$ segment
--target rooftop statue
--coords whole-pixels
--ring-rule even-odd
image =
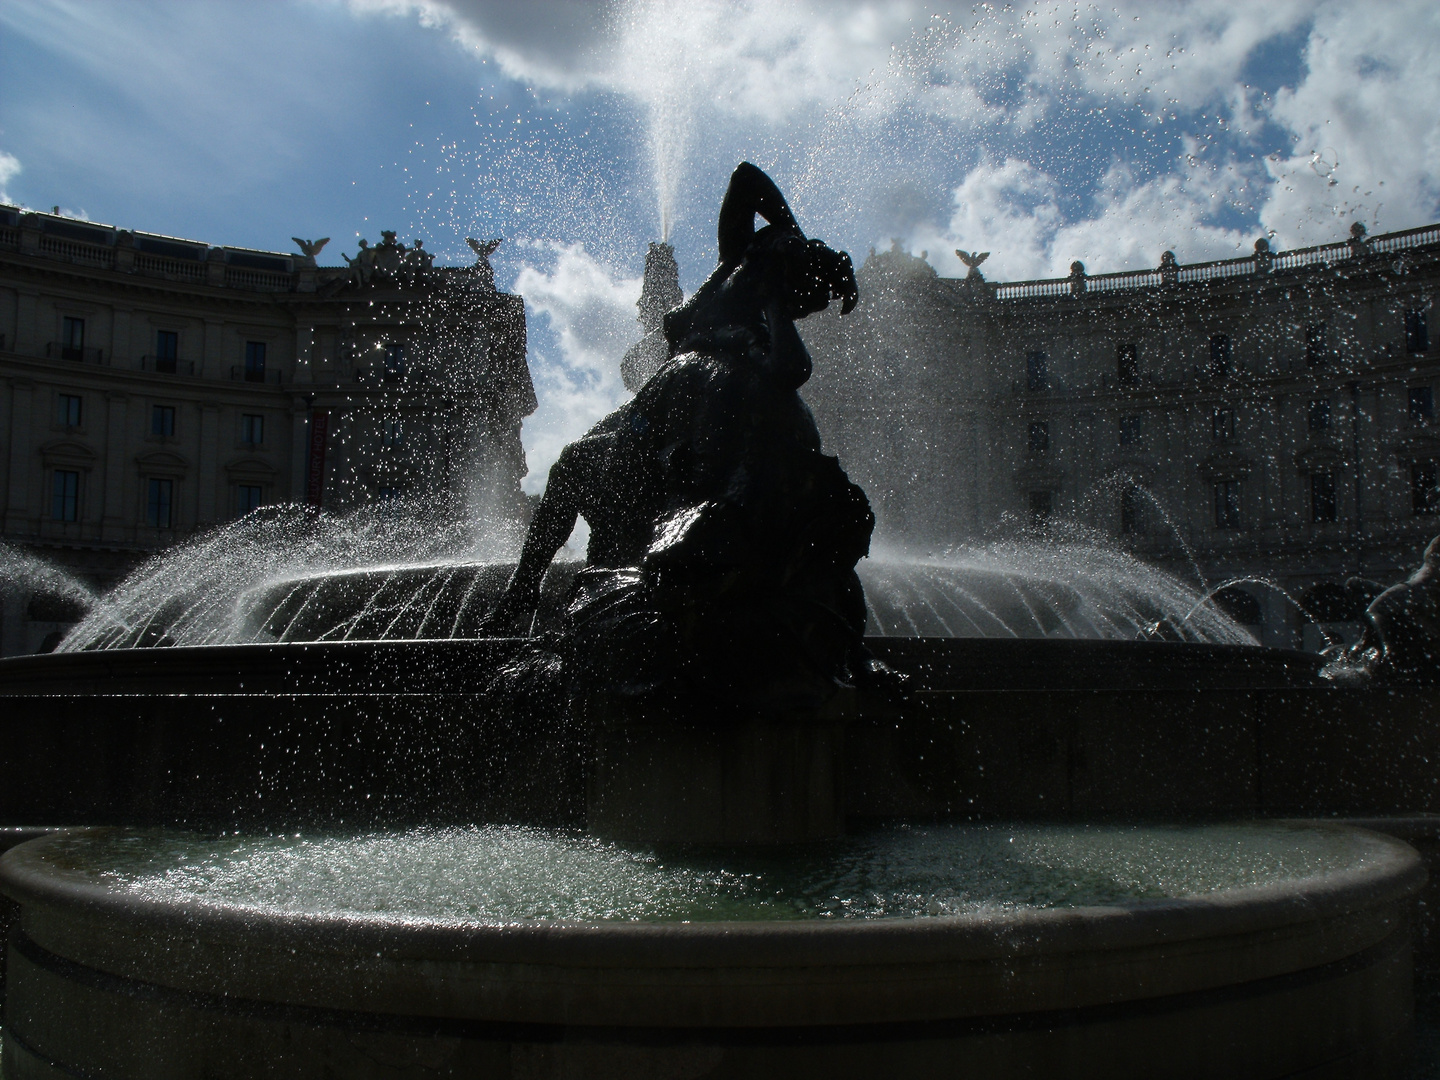
[[[819,707],[841,684],[882,672],[861,645],[866,612],[855,563],[868,552],[874,517],[864,494],[822,448],[813,416],[798,394],[813,366],[794,322],[838,299],[847,314],[859,298],[850,258],[803,234],[777,186],[757,167],[743,162],[733,174],[718,217],[719,265],[689,301],[663,315],[669,358],[627,403],[561,452],[529,529],[519,563],[486,628],[493,633],[525,633],[531,625],[543,575],[582,514],[592,528],[586,563],[572,586],[560,641],[541,646],[558,653],[567,686],[635,696],[674,691],[693,701],[732,701],[772,708]],[[756,232],[756,214],[768,223]]]
[[[297,237],[292,237],[293,242],[298,246],[303,256],[313,260],[328,243],[330,238],[321,238],[317,240],[310,240]]]
[[[482,286],[491,290],[495,289],[494,271],[489,261],[490,257],[502,242],[502,238],[494,238],[483,242],[475,238],[467,237],[466,242],[478,258],[473,271],[478,275]]]
[[[969,269],[965,279],[966,283],[977,284],[983,282],[984,278],[978,267],[989,258],[990,252],[968,252],[962,249],[956,249],[955,252],[963,264]]]

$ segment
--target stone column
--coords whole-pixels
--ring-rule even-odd
[[[199,422],[196,484],[197,524],[204,526],[219,520],[222,509],[226,507],[224,478],[220,475],[218,467],[219,432],[219,405],[213,402],[205,401],[198,405]]]
[[[8,533],[24,533],[38,529],[39,507],[29,506],[30,481],[33,462],[33,447],[32,426],[35,422],[35,383],[27,379],[13,379],[11,383],[11,401],[8,483],[4,531]]]
[[[98,471],[103,478],[101,532],[102,539],[114,542],[125,540],[133,522],[134,508],[130,501],[129,471],[125,460],[128,395],[123,392],[113,391],[106,393],[106,418],[104,452]]]

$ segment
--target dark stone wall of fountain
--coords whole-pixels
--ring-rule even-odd
[[[0,825],[183,823],[216,827],[490,821],[580,822],[585,814],[586,759],[599,745],[549,724],[492,716],[474,689],[518,644],[496,641],[394,641],[114,651],[9,659],[0,664]],[[914,674],[915,698],[905,710],[861,696],[845,703],[839,752],[812,750],[834,761],[837,811],[853,824],[896,818],[1047,819],[1201,818],[1264,815],[1362,816],[1440,814],[1440,698],[1429,688],[1338,688],[1315,678],[1316,657],[1279,651],[1197,645],[956,639],[870,639],[879,655]],[[757,773],[750,758],[751,786],[776,783],[778,765]],[[716,784],[732,783],[715,755]]]

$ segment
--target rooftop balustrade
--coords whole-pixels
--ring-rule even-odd
[[[1361,226],[1348,240],[1272,253],[1265,242],[1258,243],[1254,255],[1181,265],[1168,253],[1160,268],[1095,275],[1073,272],[1067,277],[1008,282],[987,283],[995,300],[1008,301],[1154,288],[1281,273],[1315,267],[1338,266],[1424,247],[1440,244],[1440,223],[1368,237]]]

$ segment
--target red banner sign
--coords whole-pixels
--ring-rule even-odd
[[[328,428],[328,410],[316,409],[311,412],[307,476],[306,503],[319,508],[322,504],[324,481],[325,456]]]

